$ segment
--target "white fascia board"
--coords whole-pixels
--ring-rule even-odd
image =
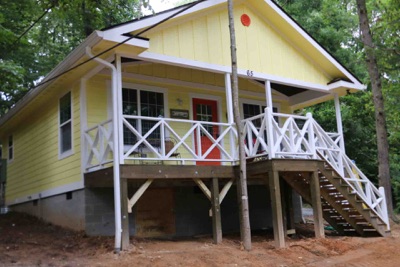
[[[364,90],[368,87],[367,86],[359,83],[358,84],[354,84],[346,81],[339,81],[332,83],[328,85],[328,89],[331,90],[333,90],[339,88],[344,88],[360,90]]]
[[[120,35],[126,33],[132,32],[140,29],[144,29],[158,23],[176,13],[188,7],[185,4],[185,6],[167,11],[160,14],[156,14],[153,16],[146,17],[130,23],[103,31],[108,34],[116,35]],[[199,3],[191,8],[177,15],[173,18],[178,18],[198,11],[200,10],[209,8],[222,3],[226,2],[226,0],[209,0]]]
[[[87,46],[91,47],[99,43],[102,39],[99,35],[100,32],[96,31],[90,35],[76,48],[60,63],[38,84],[43,83],[49,80],[67,70],[74,64],[83,56],[85,55],[85,50]],[[0,118],[0,127],[9,120],[15,115],[38,95],[53,83],[55,81],[52,81],[41,85],[26,93],[24,97],[11,108],[5,115]]]
[[[150,47],[149,40],[146,40],[138,38],[134,38],[127,36],[125,36],[116,32],[100,32],[100,36],[102,36],[103,40],[109,41],[117,43],[122,43],[130,45],[147,49]],[[128,41],[125,41],[130,38],[133,38]]]
[[[363,86],[352,74],[348,71],[334,58],[320,45],[295,22],[284,12],[272,1],[270,0],[264,0],[265,2],[289,24],[297,31],[310,43],[324,56],[337,68],[344,74],[356,85]]]
[[[282,77],[274,75],[264,73],[256,72],[248,70],[238,69],[238,76],[242,77],[246,77],[252,79],[256,79],[264,81],[271,81],[269,82],[275,83],[306,89],[317,91],[326,92],[328,91],[328,87],[325,85],[307,82],[289,78]]]

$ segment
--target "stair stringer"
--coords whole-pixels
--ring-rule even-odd
[[[307,176],[308,174],[299,173],[295,172],[283,172],[282,171],[281,176],[292,188],[294,190],[307,202],[311,204],[312,203],[311,199],[310,182],[308,177]],[[336,220],[335,220],[329,216],[329,211],[323,209],[323,216],[325,220],[341,234],[345,234],[344,228],[340,225],[337,224]],[[321,202],[324,204],[324,201]]]
[[[363,231],[359,233],[363,236],[374,235],[374,230],[380,235],[385,237],[390,235],[390,231],[388,231],[386,225],[373,210],[371,210],[363,200],[356,193],[351,191],[351,188],[341,176],[332,168],[328,162],[319,162],[319,168],[320,174],[324,176],[337,190],[360,215],[367,221],[370,227],[362,227]],[[337,210],[342,216],[347,217],[346,214],[347,211],[343,210]],[[352,221],[347,221],[350,223]]]

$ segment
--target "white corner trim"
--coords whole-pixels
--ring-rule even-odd
[[[84,184],[83,181],[80,181],[76,182],[57,187],[29,195],[27,195],[10,200],[7,200],[6,203],[7,206],[10,206],[27,202],[34,200],[48,197],[61,194],[64,193],[77,190],[82,189],[84,188]]]

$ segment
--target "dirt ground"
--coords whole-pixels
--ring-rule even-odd
[[[131,239],[131,249],[118,255],[113,253],[113,237],[88,237],[81,233],[71,231],[46,223],[27,215],[15,213],[10,213],[5,215],[0,215],[0,266],[116,266],[120,267],[129,266],[240,266],[383,266],[400,266],[400,225],[392,225],[392,236],[388,238],[368,238],[329,236],[324,239],[315,240],[312,236],[312,225],[303,225],[297,229],[297,236],[287,239],[287,249],[275,249],[271,233],[254,233],[253,238],[253,249],[249,252],[241,250],[238,236],[225,236],[221,245],[213,245],[211,237],[203,237],[186,240],[165,240]]]

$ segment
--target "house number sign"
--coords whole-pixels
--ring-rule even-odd
[[[255,76],[254,75],[253,71],[249,70],[247,70],[247,76],[251,77]]]
[[[189,112],[188,110],[176,109],[170,109],[170,116],[171,118],[182,119],[189,119]]]

